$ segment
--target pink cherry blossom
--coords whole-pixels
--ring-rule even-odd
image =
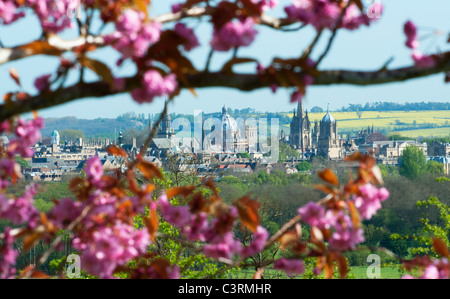
[[[11,23],[24,16],[26,14],[22,11],[18,13],[18,8],[16,2],[12,0],[2,0],[4,1],[0,1],[0,23],[2,23],[6,25]]]
[[[383,187],[379,188],[370,184],[366,184],[359,188],[361,195],[354,197],[353,201],[360,214],[363,219],[371,219],[374,214],[381,208],[381,203],[389,197],[389,193],[387,189]]]
[[[58,225],[59,227],[63,227],[74,221],[80,215],[82,210],[81,207],[81,203],[70,198],[63,198],[56,202],[50,211],[49,215],[54,224]]]
[[[164,77],[157,71],[151,70],[146,72],[143,76],[142,83],[143,87],[136,89],[131,92],[132,97],[137,103],[152,102],[154,97],[161,96],[166,96],[174,92],[178,85],[175,74],[170,74]]]
[[[329,246],[331,250],[340,251],[345,251],[353,249],[359,244],[364,241],[364,230],[361,228],[354,227],[352,221],[349,216],[341,212],[337,217],[338,218],[333,226],[333,230],[331,237],[329,241]]]
[[[414,23],[410,21],[409,21],[404,24],[404,32],[407,38],[406,45],[408,47],[412,49],[416,49],[419,45],[419,43],[417,33],[417,29]]]
[[[435,66],[436,64],[436,62],[433,56],[428,56],[423,54],[422,52],[416,50],[412,52],[412,57],[416,66],[420,68],[431,68]]]
[[[327,0],[293,0],[291,4],[284,8],[287,15],[288,19],[295,20],[314,26],[316,30],[320,30],[324,28],[334,29],[338,24],[342,10],[338,2]],[[353,30],[363,25],[370,26],[370,21],[378,19],[382,7],[380,5],[370,6],[368,13],[373,17],[370,17],[360,11],[358,7],[354,4],[351,4],[347,9],[345,13],[340,27]]]
[[[65,29],[74,27],[72,21],[68,14],[69,11],[73,11],[75,7],[80,2],[76,1],[64,1],[42,0],[26,0],[26,4],[34,9],[35,12],[41,23],[42,28],[45,32],[56,33],[63,31]]]
[[[3,234],[3,239],[0,239],[0,279],[15,279],[16,270],[15,268],[16,260],[19,254],[14,248],[14,238],[11,234],[11,228],[5,227]]]
[[[241,257],[248,257],[252,256],[261,251],[264,247],[269,235],[268,231],[263,227],[262,226],[258,226],[256,231],[253,236],[253,240],[251,242],[247,247],[243,248],[241,253],[240,254]]]
[[[303,260],[297,259],[292,259],[282,258],[275,261],[273,266],[275,270],[282,270],[289,276],[298,275],[304,273],[305,269],[305,268]]]
[[[233,22],[229,22],[220,28],[214,30],[212,39],[210,43],[212,48],[217,51],[228,51],[232,49],[245,46],[249,46],[254,40],[257,32],[254,28],[254,22],[252,18],[246,18],[244,21],[240,20]]]
[[[130,9],[126,9],[119,17],[116,26],[117,31],[105,37],[105,42],[111,45],[123,55],[122,59],[138,57],[143,57],[150,45],[158,41],[161,33],[161,24],[157,22],[151,22],[149,23],[145,22],[145,16],[143,12]]]
[[[177,23],[175,26],[174,31],[186,41],[183,44],[183,46],[186,51],[190,51],[200,45],[198,40],[194,33],[194,31],[186,26],[185,24],[181,23]]]
[[[30,226],[34,226],[39,216],[39,213],[35,207],[33,198],[37,193],[35,185],[31,184],[31,185],[26,186],[25,191],[23,195],[17,198],[9,198],[3,194],[0,194],[0,218],[8,219],[12,224],[16,225],[20,225],[26,223]]]
[[[325,216],[325,208],[322,206],[314,202],[309,202],[309,203],[302,207],[298,209],[298,213],[300,214],[302,221],[310,225],[311,226],[322,227],[323,225],[323,220]]]
[[[121,223],[117,223],[111,227],[103,227],[94,232],[90,235],[90,239],[83,242],[79,239],[74,240],[73,244],[76,249],[83,250],[82,259],[82,265],[83,269],[94,275],[104,278],[111,278],[113,274],[114,269],[118,266],[124,265],[132,259],[146,252],[147,248],[150,243],[150,237],[146,229],[136,230],[131,226]]]
[[[93,184],[97,184],[100,182],[103,175],[103,166],[98,156],[94,156],[91,158],[89,158],[86,162],[85,170],[88,181]]]
[[[48,88],[50,84],[50,80],[51,74],[47,74],[41,76],[36,79],[34,84],[36,88],[37,88],[39,92],[42,92]]]
[[[200,212],[192,215],[189,224],[184,226],[183,231],[184,235],[186,236],[189,241],[205,241],[206,239],[205,234],[207,230],[208,226],[208,222],[207,220],[208,216],[205,212]]]
[[[167,222],[179,228],[181,228],[189,222],[191,218],[191,214],[189,210],[189,207],[185,206],[172,206],[169,201],[166,195],[164,194],[159,197],[159,203],[162,215]]]
[[[291,95],[290,97],[290,101],[291,103],[298,102],[302,100],[303,95],[302,93],[298,91],[294,91]]]

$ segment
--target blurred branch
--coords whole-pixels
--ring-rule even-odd
[[[55,91],[43,93],[20,101],[11,101],[0,105],[0,122],[13,116],[38,110],[43,109],[84,98],[93,97],[101,97],[128,92],[138,87],[141,82],[134,77],[125,78],[125,89],[119,91],[109,86],[106,82],[100,81],[89,83],[78,84]],[[450,51],[438,56],[435,67],[425,68],[421,68],[413,66],[388,70],[385,69],[373,71],[337,70],[324,70],[315,78],[314,85],[323,85],[344,84],[360,86],[383,84],[395,82],[400,82],[450,71]],[[263,88],[268,88],[273,83],[263,75],[239,73],[231,75],[221,72],[213,72],[205,74],[204,72],[200,72],[193,74],[186,74],[186,80],[190,85],[184,85],[180,82],[180,88],[199,88],[222,87],[231,88],[246,91],[251,91]],[[299,71],[295,74],[300,78],[304,75],[302,71]],[[294,86],[294,83],[288,83]]]

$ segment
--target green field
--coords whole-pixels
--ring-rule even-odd
[[[350,131],[355,132],[373,125],[376,131],[383,131],[392,134],[398,134],[407,137],[411,137],[415,138],[420,136],[429,137],[448,136],[450,133],[450,111],[446,110],[438,111],[411,111],[407,112],[399,111],[388,112],[368,111],[361,111],[361,119],[356,112],[330,112],[338,123],[338,132],[345,134]],[[326,112],[320,113],[307,113],[311,122],[320,121]],[[438,128],[421,128],[419,127],[428,124],[435,124]],[[288,116],[292,117],[293,114],[289,112]],[[398,130],[406,128],[409,130]]]
[[[386,266],[380,268],[380,279],[400,279],[404,274],[400,272],[398,267],[392,266]],[[362,266],[356,266],[354,267],[350,267],[350,271],[348,275],[348,279],[369,279],[367,272],[368,267]],[[291,279],[282,271],[277,271],[273,269],[265,269],[264,274],[265,278],[272,279]],[[233,274],[231,278],[245,279],[251,279],[255,271],[247,270],[243,270],[237,274]],[[301,276],[297,276],[296,279],[304,279],[305,277]],[[316,278],[324,278],[323,275]]]

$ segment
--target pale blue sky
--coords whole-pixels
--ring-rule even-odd
[[[439,49],[443,51],[448,49],[446,43],[449,27],[450,1],[434,0],[423,1],[415,0],[380,0],[385,9],[381,19],[370,27],[352,31],[340,31],[331,51],[321,65],[322,69],[345,69],[374,70],[381,67],[390,57],[395,58],[390,67],[411,65],[410,52],[404,45],[405,39],[402,29],[405,22],[410,19],[418,25],[420,36],[427,35],[434,28],[446,33],[441,36],[437,36],[423,40],[421,50],[430,53]],[[389,101],[400,103],[422,101],[450,101],[450,85],[444,83],[443,74],[421,79],[412,80],[404,83],[397,83],[367,87],[357,87],[345,85],[323,86],[312,86],[308,88],[305,106],[308,110],[316,105],[325,108],[329,102],[331,110],[340,108],[351,103],[364,105],[366,102]],[[195,109],[210,112],[219,111],[224,104],[235,109],[250,107],[260,111],[289,111],[297,105],[289,103],[289,89],[279,89],[275,95],[268,89],[251,92],[243,92],[222,88],[196,89],[198,97],[194,97],[190,92],[184,90],[169,109],[170,112],[193,114]],[[133,102],[127,93],[115,96],[98,99],[84,99],[56,107],[40,111],[40,115],[47,117],[76,116],[80,118],[115,117],[123,113],[133,111],[137,113],[156,113],[161,110],[164,99],[160,98],[149,104],[140,105]],[[251,47],[239,49],[239,56],[256,57],[264,64],[268,64],[273,57],[297,57],[306,45],[310,43],[314,32],[310,29],[286,33],[258,26],[259,35]],[[17,68],[27,91],[31,93],[36,92],[31,79],[43,74],[55,71],[58,61],[54,58],[38,56],[0,66],[0,94],[17,89],[8,75],[8,68]],[[35,18],[27,18],[9,26],[0,26],[0,38],[7,47],[35,39],[40,35],[38,23]],[[194,20],[188,23],[195,28],[202,47],[192,51],[189,56],[197,67],[203,68],[208,51],[208,44],[211,37],[211,27]],[[93,56],[111,65],[117,76],[130,74],[135,70],[129,64],[117,69],[114,64],[118,56],[114,50],[107,49],[96,52]],[[152,16],[168,11],[170,5],[179,1],[153,0]],[[231,57],[231,53],[218,53],[214,55],[212,69],[216,69]],[[328,38],[327,32],[312,55],[316,57],[320,54]],[[281,8],[290,2],[287,0],[280,0],[280,8],[270,13],[276,16],[285,16]],[[252,71],[255,66],[250,63],[247,68]],[[70,32],[64,35],[70,38]]]

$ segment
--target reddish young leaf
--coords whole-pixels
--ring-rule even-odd
[[[350,214],[353,224],[354,227],[357,228],[361,227],[361,219],[360,214],[358,210],[352,201],[348,201],[347,204],[348,205]]]
[[[140,10],[145,14],[145,18],[148,19],[148,12],[147,5],[149,4],[148,1],[144,0],[133,0],[133,1],[136,5],[139,10]]]
[[[334,189],[331,187],[327,185],[321,184],[316,184],[318,185],[314,185],[314,188],[327,194],[331,194],[335,193],[335,189]]]
[[[18,86],[21,86],[19,75],[18,71],[15,69],[11,68],[10,70],[9,68],[9,74],[10,76],[15,82]]]
[[[127,158],[128,156],[126,152],[123,148],[114,145],[110,145],[106,150],[108,153],[114,156],[118,156],[122,157]]]
[[[192,194],[192,193],[195,189],[195,186],[180,186],[182,187],[177,187],[171,188],[166,191],[167,198],[169,199],[179,195],[181,195],[184,197],[186,197]]]
[[[24,237],[23,242],[23,251],[26,252],[31,249],[31,248],[37,244],[42,234],[41,232],[34,232]]]
[[[339,255],[337,258],[338,272],[339,270],[340,277],[341,279],[345,279],[347,277],[348,271],[349,270],[346,258],[343,256]]]
[[[80,56],[78,59],[81,65],[90,69],[98,75],[106,82],[110,85],[112,86],[113,84],[114,79],[111,71],[107,65],[100,61],[86,57],[87,56]]]
[[[22,271],[19,277],[22,278],[29,277],[27,278],[42,279],[46,279],[50,278],[48,275],[38,270],[35,270],[35,266],[33,265],[29,265]]]
[[[443,257],[449,257],[450,255],[449,250],[446,245],[441,239],[437,238],[433,238],[433,248],[436,253]]]
[[[327,168],[322,171],[319,171],[318,174],[319,177],[326,182],[336,186],[339,186],[338,178],[332,170]]]
[[[326,256],[326,260],[324,266],[325,273],[325,277],[326,279],[330,279],[333,277],[334,271],[334,262],[333,264],[334,259],[334,255],[331,253]]]
[[[299,236],[298,238],[297,233],[290,231],[288,231],[284,233],[277,239],[277,241],[279,244],[279,248],[282,250],[286,250],[289,246],[293,245],[299,241]]]
[[[143,217],[144,223],[150,235],[152,241],[154,242],[156,239],[156,234],[158,230],[159,226],[158,216],[156,210],[157,209],[150,209],[150,213],[148,217]]]
[[[255,232],[257,228],[260,223],[260,218],[258,213],[260,206],[256,200],[252,200],[249,196],[245,196],[232,203],[236,206],[243,225],[247,227],[250,231]]]
[[[137,163],[136,166],[144,176],[147,179],[151,179],[156,177],[160,179],[164,179],[163,178],[162,174],[156,165],[150,162],[145,161],[141,161]]]

